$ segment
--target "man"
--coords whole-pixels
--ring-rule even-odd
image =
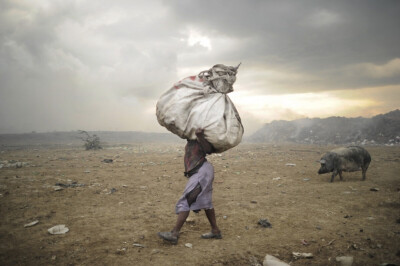
[[[189,178],[182,197],[177,202],[175,211],[178,215],[175,227],[169,232],[159,232],[158,236],[172,244],[177,244],[180,230],[187,218],[191,210],[198,213],[201,209],[204,209],[209,222],[211,226],[211,232],[201,235],[202,238],[207,239],[215,238],[221,240],[222,236],[216,222],[215,213],[212,202],[212,185],[214,177],[214,169],[211,163],[206,160],[206,155],[214,152],[213,146],[205,139],[203,130],[199,129],[195,131],[198,140],[188,140],[185,149],[184,163],[185,167],[185,176]]]

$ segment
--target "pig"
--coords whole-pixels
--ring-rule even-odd
[[[330,182],[333,182],[336,175],[339,174],[341,180],[343,180],[342,171],[349,172],[357,171],[361,169],[362,171],[362,180],[366,180],[366,172],[368,168],[371,161],[371,157],[368,151],[362,147],[356,146],[349,146],[335,149],[323,155],[319,162],[321,166],[318,172],[320,174],[328,173],[332,172],[332,174]]]

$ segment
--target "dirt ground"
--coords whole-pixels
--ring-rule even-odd
[[[335,257],[346,255],[355,257],[353,265],[379,265],[383,263],[400,264],[400,147],[373,146],[367,148],[373,158],[365,181],[361,181],[361,172],[345,173],[343,182],[337,177],[333,183],[329,183],[330,175],[317,175],[319,164],[314,162],[333,146],[250,144],[243,144],[220,155],[212,155],[207,158],[215,166],[215,174],[213,198],[218,223],[223,235],[222,240],[203,240],[200,235],[210,230],[204,212],[190,214],[188,223],[183,226],[178,245],[165,243],[157,237],[156,232],[171,230],[176,220],[174,207],[186,184],[186,179],[183,175],[183,145],[128,144],[109,147],[98,151],[86,151],[81,147],[29,147],[14,149],[0,147],[0,161],[11,160],[29,163],[21,168],[0,168],[0,265],[254,265],[261,264],[266,254],[270,254],[292,265],[338,265]],[[46,229],[59,224],[65,224],[70,231],[63,235],[50,235]],[[313,258],[294,259],[292,252],[305,252],[313,254]],[[75,186],[56,191],[54,187],[56,183],[69,184],[77,182]],[[260,219],[268,219],[273,228],[265,228],[257,224]],[[27,228],[23,225],[39,219],[38,224]],[[103,159],[113,159],[113,163],[104,163]],[[191,248],[185,247],[186,242],[192,244]]]

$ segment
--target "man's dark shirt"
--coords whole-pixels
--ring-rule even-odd
[[[205,158],[207,154],[211,154],[214,150],[211,144],[207,142],[204,138],[198,136],[200,140],[188,140],[185,149],[184,163],[185,167],[185,173],[184,171],[185,176],[189,177],[198,171],[198,170],[206,160],[206,158]]]

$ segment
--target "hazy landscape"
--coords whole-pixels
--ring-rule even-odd
[[[0,135],[0,244],[0,265],[261,265],[265,255],[270,254],[292,265],[340,265],[335,258],[341,256],[353,256],[355,265],[379,265],[383,263],[400,263],[400,147],[397,142],[371,143],[363,146],[371,153],[372,159],[366,181],[361,181],[361,172],[344,173],[344,179],[329,183],[330,175],[316,175],[319,165],[316,161],[326,152],[337,146],[333,143],[310,144],[278,141],[251,143],[251,139],[226,152],[208,156],[215,168],[214,201],[218,222],[223,234],[223,240],[204,240],[199,237],[210,229],[203,212],[191,214],[183,229],[178,245],[172,247],[157,237],[156,232],[170,230],[175,222],[174,206],[186,183],[183,173],[183,155],[184,141],[169,133],[164,134],[133,132],[96,132],[105,143],[103,150],[85,151],[77,132],[54,132],[5,135]],[[52,235],[46,230],[58,224],[65,224],[70,231],[62,235]],[[313,253],[313,258],[294,259],[293,252]],[[273,227],[265,228],[258,224],[260,219],[267,219]],[[39,221],[35,226],[23,227],[32,221]],[[104,159],[113,159],[108,164]],[[191,248],[184,245],[191,243]]]

